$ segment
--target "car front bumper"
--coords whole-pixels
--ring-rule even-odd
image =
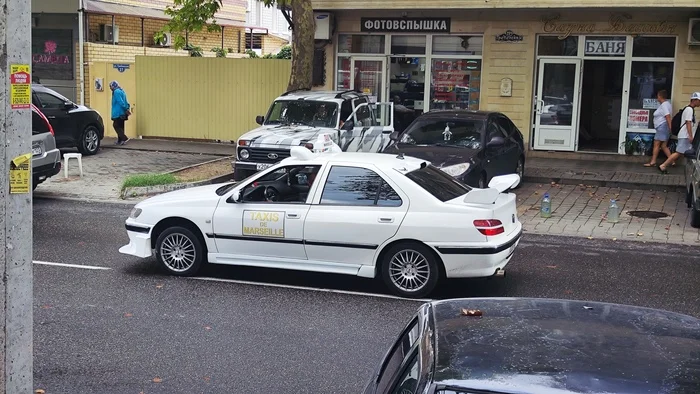
[[[522,235],[522,227],[520,226],[517,230],[513,231],[510,238],[501,244],[485,246],[444,244],[430,244],[438,253],[444,264],[447,278],[466,278],[489,277],[494,275],[497,270],[505,268],[512,258]]]
[[[119,249],[120,253],[137,257],[144,258],[152,256],[151,237],[152,228],[147,226],[131,223],[127,221],[126,226],[127,234],[129,238],[129,243]]]

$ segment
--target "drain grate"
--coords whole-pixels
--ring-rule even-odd
[[[631,216],[640,218],[649,219],[658,219],[662,218],[669,217],[669,215],[663,212],[657,211],[630,211],[626,213]]]

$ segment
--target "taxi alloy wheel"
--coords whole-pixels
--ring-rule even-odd
[[[405,243],[393,246],[386,254],[382,266],[382,275],[386,284],[392,291],[398,295],[406,297],[415,298],[423,297],[432,292],[438,282],[439,274],[437,260],[432,251],[423,245],[415,243]]]
[[[189,229],[182,227],[171,227],[162,232],[159,236],[156,242],[156,258],[169,273],[180,276],[191,276],[197,273],[201,266],[205,255],[202,243],[198,237]]]

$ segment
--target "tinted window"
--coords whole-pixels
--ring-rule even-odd
[[[676,37],[657,37],[639,36],[634,38],[633,45],[633,57],[658,57],[675,58],[675,53]]]
[[[497,122],[501,129],[505,132],[507,137],[511,135],[512,135],[513,130],[513,126],[511,122],[507,119],[504,117],[500,116],[496,118]]]
[[[443,202],[451,200],[461,196],[469,192],[472,189],[468,186],[459,182],[452,177],[435,167],[430,165],[421,169],[409,172],[406,176],[431,194],[436,198]]]
[[[265,121],[265,125],[286,124],[301,124],[316,127],[336,127],[338,114],[338,108],[337,104],[331,102],[300,100],[282,100],[274,102],[269,111]]]
[[[487,136],[487,141],[491,140],[494,137],[501,137],[506,138],[507,134],[505,130],[495,121],[490,121],[487,130],[488,131]]]
[[[348,118],[352,115],[353,111],[351,102],[349,100],[345,100],[342,104],[341,109],[341,121],[345,122]]]
[[[405,133],[401,136],[401,143],[416,145],[453,145],[467,147],[473,149],[480,149],[482,141],[483,120],[438,119],[424,118],[413,123]]]
[[[412,394],[416,393],[417,388],[418,384],[419,367],[417,354],[413,354],[411,360],[408,364],[400,377],[397,382],[397,384],[392,392],[392,393],[397,394]]]
[[[37,134],[49,132],[49,129],[46,123],[39,114],[33,111],[32,112],[32,128],[33,132]]]
[[[358,107],[356,114],[356,118],[358,122],[356,126],[373,126],[371,110],[369,105],[365,105],[359,108]],[[362,99],[358,99],[354,102],[356,108],[363,104],[369,102],[363,98]]]
[[[387,207],[394,207],[402,205],[402,200],[395,191],[378,174],[371,170],[355,167],[333,166],[331,170],[325,185],[320,204],[331,205],[370,206],[377,205]]]
[[[377,387],[377,392],[382,393],[387,392],[395,376],[399,373],[402,363],[409,353],[410,350],[416,342],[420,333],[416,319],[409,326],[408,330],[404,334],[397,342],[391,350],[386,359],[385,359],[380,372],[380,378]]]
[[[56,96],[47,93],[41,92],[37,92],[36,95],[40,101],[41,107],[39,108],[46,109],[63,109],[65,104],[64,100]]]

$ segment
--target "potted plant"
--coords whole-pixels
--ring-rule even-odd
[[[625,154],[630,155],[636,155],[640,154],[640,142],[635,139],[631,138],[627,136],[624,143],[623,144],[625,152]]]

